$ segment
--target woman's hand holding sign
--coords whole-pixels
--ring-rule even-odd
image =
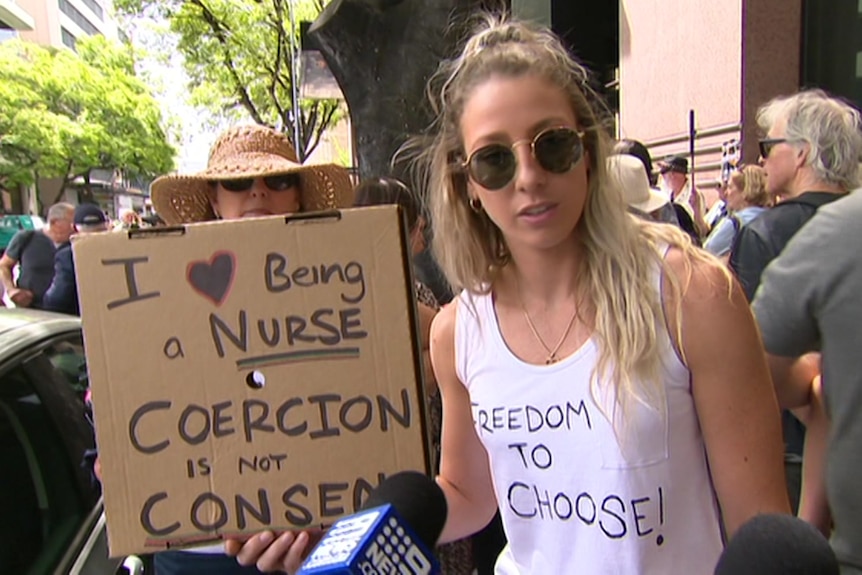
[[[236,557],[237,561],[244,566],[254,565],[263,572],[283,571],[294,573],[299,569],[304,559],[323,534],[322,529],[302,531],[289,531],[278,534],[271,531],[264,531],[244,540],[229,538],[225,540],[225,554]]]

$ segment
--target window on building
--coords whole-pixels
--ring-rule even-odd
[[[91,35],[99,34],[99,31],[91,22],[88,18],[66,0],[59,0],[59,9],[85,32]]]
[[[76,40],[75,36],[64,27],[61,27],[61,39],[63,44],[72,50],[76,50]]]
[[[104,21],[104,11],[101,5],[95,0],[83,0],[83,2],[100,20]]]

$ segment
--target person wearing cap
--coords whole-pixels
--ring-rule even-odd
[[[42,309],[73,315],[79,315],[79,305],[73,255],[70,241],[66,241],[56,251],[54,260],[54,273],[52,281],[42,299]],[[73,221],[75,235],[84,235],[103,232],[107,231],[109,223],[104,211],[97,205],[89,203],[84,203],[75,207]]]
[[[644,218],[659,221],[656,215],[661,208],[669,203],[669,198],[660,191],[650,187],[649,182],[641,160],[629,154],[610,155],[607,160],[607,167],[608,175],[611,180],[621,192],[624,200],[629,207],[630,211]]]
[[[698,240],[708,234],[708,227],[704,219],[705,213],[702,197],[698,191],[694,190],[688,176],[689,164],[685,157],[674,155],[666,158],[659,165],[664,186],[668,191],[674,206],[677,210],[677,214],[680,218],[680,224],[693,238]]]
[[[156,179],[151,186],[151,198],[155,211],[167,225],[181,225],[220,219],[229,220],[352,207],[353,187],[347,170],[334,164],[299,164],[293,147],[285,135],[264,126],[251,125],[230,128],[220,135],[211,148],[206,170],[190,175],[167,175]],[[154,558],[156,575],[191,575],[201,573],[216,575],[252,575],[261,573],[255,566],[243,566],[233,557],[225,554],[225,547],[220,544],[186,550],[158,552]],[[310,549],[310,533],[287,531],[279,536],[266,532],[255,537],[270,536],[285,544],[297,558]]]

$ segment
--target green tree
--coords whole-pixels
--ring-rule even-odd
[[[7,188],[38,183],[40,177],[59,177],[63,179],[61,193],[72,179],[83,177],[88,186],[90,171],[94,169],[119,169],[129,176],[151,177],[172,170],[175,152],[163,131],[159,106],[146,87],[134,74],[134,58],[128,50],[99,36],[79,39],[77,44],[78,54],[66,49],[49,48],[27,42],[11,41],[0,44],[0,185]]]
[[[147,18],[167,21],[171,31],[178,36],[177,50],[183,55],[185,71],[189,76],[191,103],[206,107],[217,115],[228,116],[244,110],[255,122],[285,131],[303,160],[316,148],[325,130],[339,119],[338,102],[334,100],[305,100],[300,102],[298,115],[293,110],[294,68],[292,64],[298,43],[298,22],[314,20],[324,7],[325,0],[115,0],[115,6],[120,13],[131,18]],[[295,141],[296,122],[299,122],[300,142]]]

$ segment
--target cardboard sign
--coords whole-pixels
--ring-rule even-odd
[[[73,245],[101,463],[111,556],[199,544],[226,534],[319,527],[355,511],[384,476],[403,470],[430,471],[424,398],[416,333],[416,317],[402,217],[395,206],[328,213],[199,224],[184,227],[81,236]]]

